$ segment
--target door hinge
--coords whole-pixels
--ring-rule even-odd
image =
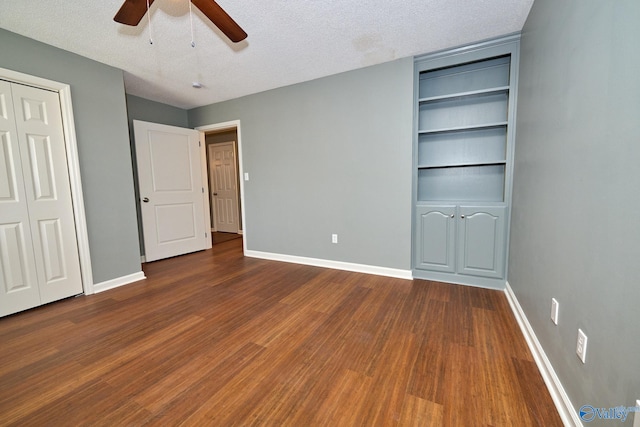
[[[205,238],[209,237],[208,236],[208,235],[205,231]]]
[[[201,146],[201,142],[199,139],[198,144],[200,148]]]
[[[204,194],[204,191],[205,193],[203,186],[201,189],[203,194]]]

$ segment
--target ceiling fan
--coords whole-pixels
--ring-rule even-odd
[[[243,40],[247,37],[247,33],[213,0],[189,0],[194,5],[218,27],[231,41],[236,43]],[[121,7],[115,16],[114,21],[127,25],[136,26],[141,20],[154,0],[125,0]]]

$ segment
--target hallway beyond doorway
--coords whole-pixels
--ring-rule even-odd
[[[242,234],[233,233],[221,232],[213,232],[211,233],[212,237],[212,243],[213,245],[236,239],[240,239],[242,238]]]

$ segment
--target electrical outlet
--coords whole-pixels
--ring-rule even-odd
[[[552,298],[551,311],[551,319],[555,325],[558,325],[559,304],[555,298]]]
[[[337,244],[338,242],[338,235],[336,234],[332,234],[331,239],[333,244]]]
[[[578,336],[576,349],[576,353],[583,363],[585,363],[586,358],[587,342],[587,337],[585,333],[580,329],[578,329]]]

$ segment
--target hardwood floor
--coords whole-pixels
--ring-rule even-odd
[[[61,425],[74,426],[175,425],[221,426],[242,425],[292,426],[558,426],[562,424],[502,292],[418,280],[410,281],[242,257],[241,238],[217,245],[214,249],[145,265],[146,280],[92,296],[74,298],[0,319],[0,426]]]
[[[212,244],[215,245],[217,244],[226,242],[230,240],[236,239],[240,239],[242,238],[242,234],[223,232],[211,232]]]

